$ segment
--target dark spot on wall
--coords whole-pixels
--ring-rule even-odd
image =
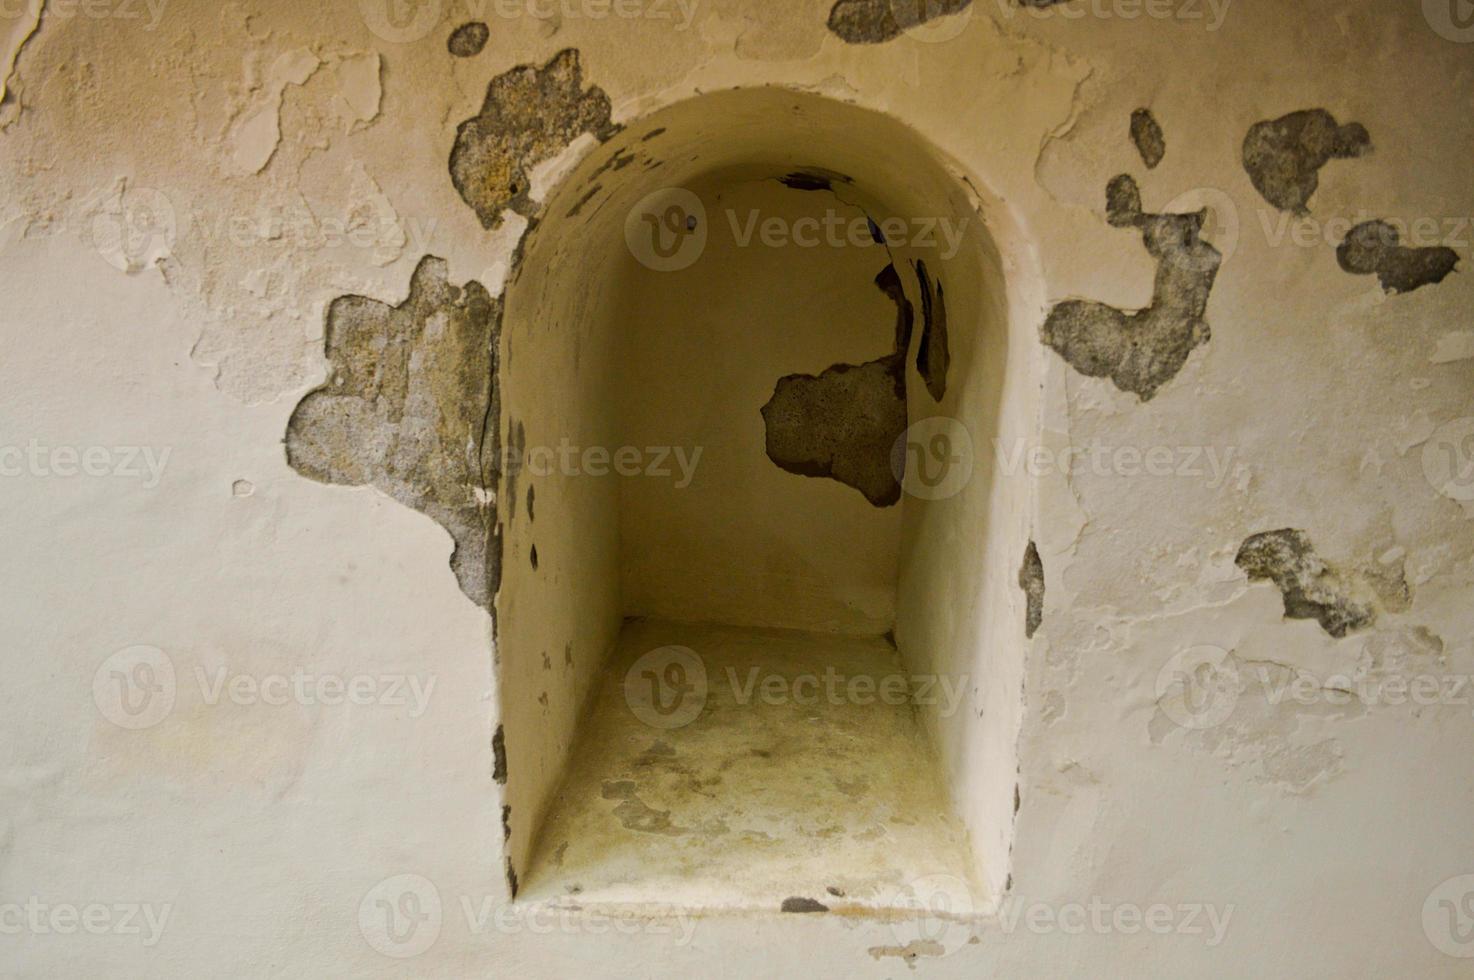
[[[916,260],[915,269],[919,282],[922,305],[922,333],[917,355],[917,367],[927,390],[939,404],[945,395],[947,373],[950,362],[944,289],[940,281],[931,279],[924,261]]]
[[[510,823],[511,809],[510,805],[503,805],[501,814],[504,837],[504,841],[510,839],[512,831]]]
[[[564,658],[564,662],[565,666],[570,667],[573,665],[573,654],[572,645],[571,642],[565,645]]]
[[[836,364],[819,375],[792,374],[778,380],[773,397],[763,407],[767,456],[782,469],[802,476],[834,479],[861,492],[875,507],[889,507],[900,500],[902,488],[892,462],[893,449],[907,427],[905,363],[914,324],[914,309],[905,296],[896,268],[891,264],[878,275],[874,283],[898,306],[894,350],[887,356],[858,365]]]
[[[412,273],[408,298],[394,306],[366,297],[347,294],[332,301],[326,314],[325,349],[330,371],[326,382],[303,398],[289,421],[285,439],[287,462],[302,475],[320,482],[348,486],[370,485],[442,524],[455,542],[450,564],[465,595],[489,610],[500,582],[501,538],[495,506],[485,501],[496,486],[500,464],[498,361],[501,305],[475,280],[458,287],[448,283],[446,261],[427,255]]]
[[[792,897],[782,900],[781,911],[787,913],[816,913],[829,911],[828,907],[814,899],[802,897]]]
[[[529,556],[532,569],[537,570],[539,562],[538,554],[536,546],[534,544],[530,549]]]
[[[1218,251],[1199,237],[1207,211],[1184,214],[1149,214],[1141,211],[1139,191],[1130,176],[1115,177],[1108,189],[1108,217],[1112,226],[1140,228],[1145,246],[1158,263],[1151,306],[1132,314],[1093,300],[1068,300],[1053,307],[1041,331],[1041,339],[1081,373],[1091,377],[1109,377],[1117,387],[1148,401],[1179,372],[1192,351],[1211,337],[1204,314],[1222,258]]]
[[[785,185],[793,189],[805,191],[818,191],[825,190],[832,191],[834,182],[852,183],[852,178],[843,174],[820,168],[809,168],[805,170],[795,171],[778,178]]]
[[[834,886],[828,886],[825,892],[834,897],[844,897],[846,892]]]
[[[1164,157],[1166,150],[1163,130],[1151,111],[1145,107],[1132,112],[1130,123],[1130,135],[1145,165],[1150,169],[1154,169]]]
[[[904,30],[930,21],[938,17],[957,13],[970,6],[972,0],[837,0],[831,10],[828,20],[828,29],[846,42],[852,44],[869,44],[882,43],[896,38]]]
[[[647,142],[661,135],[668,130],[664,127],[659,127],[647,133],[641,138],[641,142]]]
[[[530,485],[527,490],[526,501],[526,508],[529,521],[535,521],[535,487]]]
[[[1339,125],[1332,114],[1322,109],[1295,112],[1275,120],[1261,121],[1250,128],[1242,148],[1243,164],[1257,190],[1268,202],[1281,210],[1301,214],[1308,213],[1308,203],[1318,186],[1319,171],[1329,160],[1361,157],[1373,149],[1368,131],[1358,123]]]
[[[515,899],[519,891],[519,880],[510,857],[507,857],[505,863],[506,876],[511,898]]]
[[[524,423],[520,420],[509,417],[507,428],[507,460],[510,465],[506,466],[505,479],[505,498],[508,502],[507,515],[509,522],[515,522],[517,507],[517,491],[519,476],[526,463],[526,433]]]
[[[1333,637],[1344,637],[1347,633],[1374,624],[1376,617],[1375,610],[1352,597],[1350,582],[1317,555],[1307,534],[1298,530],[1285,529],[1253,535],[1244,542],[1236,557],[1236,564],[1247,573],[1251,580],[1271,580],[1282,593],[1286,618],[1315,619]]]
[[[584,91],[578,51],[567,48],[541,68],[522,64],[491,80],[480,114],[460,124],[450,159],[450,173],[456,189],[477,214],[485,229],[498,228],[506,208],[530,218],[536,210],[530,196],[530,173],[537,164],[551,158],[584,133],[591,133],[604,142],[621,129],[610,120],[611,104],[606,94],[597,85]]]
[[[1025,592],[1027,602],[1026,621],[1026,638],[1032,638],[1043,621],[1043,606],[1045,595],[1045,582],[1043,565],[1035,542],[1030,541],[1027,546],[1018,578],[1019,587]]]
[[[507,781],[507,759],[506,755],[504,729],[499,723],[493,735],[492,743],[494,758],[494,766],[493,777],[495,782],[504,785]]]
[[[1452,249],[1440,246],[1419,248],[1401,246],[1398,229],[1386,222],[1375,219],[1352,228],[1337,250],[1338,263],[1346,272],[1363,275],[1376,274],[1383,288],[1392,293],[1410,292],[1423,286],[1439,283],[1456,268],[1460,260],[1458,254]]]
[[[603,190],[602,184],[594,184],[569,210],[564,217],[571,218],[578,216],[589,202]]]
[[[1016,784],[1015,788],[1013,812],[1015,816],[1018,814],[1021,808],[1021,792],[1020,787]]]
[[[489,38],[489,27],[484,22],[474,21],[459,26],[448,38],[447,45],[449,52],[456,57],[464,58],[476,56],[483,50]]]

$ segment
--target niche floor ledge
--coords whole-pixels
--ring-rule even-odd
[[[550,808],[520,897],[528,901],[664,908],[680,911],[779,910],[785,901],[815,902],[834,912],[874,913],[902,906],[908,885],[929,875],[947,875],[967,883],[982,907],[964,829],[952,809],[937,760],[911,703],[912,676],[886,639],[632,620],[625,628],[578,736],[567,774]]]

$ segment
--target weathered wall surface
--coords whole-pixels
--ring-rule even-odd
[[[0,925],[8,973],[148,976],[225,971],[423,975],[696,972],[898,976],[904,955],[931,974],[1465,975],[1470,952],[1472,757],[1474,360],[1470,252],[1473,38],[1436,2],[971,3],[927,22],[870,4],[711,2],[525,9],[455,0],[410,5],[117,3],[4,10],[0,262],[6,284],[3,453],[8,653],[0,749]],[[557,176],[565,137],[584,150],[626,123],[695,93],[749,85],[791,86],[897,115],[981,178],[1037,256],[1038,377],[1007,380],[1042,392],[1044,445],[981,444],[979,465],[1027,467],[1037,505],[1026,515],[1046,582],[1023,682],[1016,834],[1005,914],[933,943],[887,924],[779,914],[764,922],[540,923],[494,913],[506,900],[491,616],[459,584],[449,559],[466,526],[414,503],[442,501],[484,520],[488,543],[509,518],[494,475],[417,488],[292,469],[283,442],[302,397],[335,377],[323,332],[339,296],[400,307],[427,255],[452,311],[501,296],[519,237]],[[438,459],[459,415],[435,399],[434,366],[416,362],[409,391],[366,405],[411,426],[393,433]],[[487,113],[491,82],[520,66],[491,117],[518,139],[484,151],[486,186],[453,176],[458,127]],[[1017,590],[1017,637],[1027,620],[1018,549],[990,556],[986,575]],[[442,310],[415,321],[462,344],[482,316]],[[1147,107],[1162,130],[1162,157],[1132,142],[1132,115]],[[468,20],[489,25],[482,48],[448,40]]]

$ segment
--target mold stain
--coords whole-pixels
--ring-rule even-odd
[[[1253,535],[1244,542],[1235,559],[1236,564],[1247,573],[1251,581],[1271,580],[1283,595],[1285,617],[1295,619],[1314,619],[1333,637],[1342,638],[1350,632],[1375,624],[1376,612],[1371,606],[1356,599],[1349,579],[1317,555],[1308,535],[1301,530],[1283,529]]]
[[[1142,108],[1132,112],[1130,124],[1130,136],[1147,169],[1155,169],[1165,156],[1166,148],[1163,130],[1150,109]]]
[[[488,41],[490,32],[487,24],[479,21],[472,21],[458,27],[447,39],[447,48],[449,53],[458,58],[469,58],[480,54]]]
[[[780,908],[783,913],[813,913],[828,912],[830,908],[815,899],[804,897],[791,897],[783,900]]]

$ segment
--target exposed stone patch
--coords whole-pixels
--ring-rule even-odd
[[[1026,628],[1026,637],[1031,639],[1043,621],[1043,603],[1045,595],[1045,582],[1042,561],[1035,542],[1030,541],[1027,546],[1018,580],[1020,588],[1025,592],[1027,599]]]
[[[1204,315],[1222,258],[1219,251],[1199,237],[1207,211],[1184,214],[1152,214],[1141,211],[1140,193],[1134,180],[1125,174],[1112,180],[1107,191],[1108,221],[1115,227],[1139,227],[1147,250],[1158,262],[1152,305],[1132,314],[1093,300],[1069,300],[1055,305],[1041,330],[1041,339],[1081,373],[1091,377],[1109,377],[1121,390],[1136,393],[1142,401],[1149,401],[1161,387],[1176,376],[1193,350],[1212,336]]]
[[[372,486],[440,523],[451,534],[455,545],[450,564],[465,595],[489,610],[500,580],[500,535],[493,501],[501,448],[498,432],[499,394],[496,381],[501,307],[478,282],[450,285],[445,260],[427,255],[413,273],[408,297],[396,307],[364,296],[348,295],[334,300],[327,311],[325,349],[330,365],[328,380],[301,400],[289,421],[285,442],[288,463],[298,472],[320,482],[349,486]]]
[[[504,727],[499,723],[492,738],[492,745],[494,757],[494,768],[493,777],[495,782],[504,785],[507,781],[507,760],[506,756]]]
[[[1144,108],[1133,111],[1130,123],[1130,132],[1131,138],[1148,169],[1155,169],[1164,157],[1166,150],[1163,130],[1151,111]]]
[[[480,114],[460,124],[450,159],[450,173],[457,191],[476,212],[484,228],[495,229],[502,222],[502,212],[508,208],[531,219],[536,209],[530,195],[530,171],[539,163],[554,156],[584,132],[606,141],[621,129],[610,120],[611,106],[608,96],[596,85],[584,91],[579,53],[566,48],[540,69],[533,65],[520,65],[491,80]]]
[[[938,17],[958,13],[971,5],[972,0],[838,0],[832,8],[828,20],[828,29],[849,44],[871,44],[887,42],[900,35],[903,30],[926,23]]]
[[[766,428],[766,451],[770,459],[784,470],[803,476],[835,479],[859,491],[876,507],[891,506],[900,500],[902,489],[892,464],[892,449],[907,427],[905,363],[914,324],[914,307],[905,297],[895,265],[886,266],[874,283],[897,304],[895,347],[890,355],[858,365],[836,364],[817,376],[793,373],[778,380],[773,397],[761,408]]]
[[[462,58],[472,57],[482,52],[489,38],[489,26],[483,22],[473,21],[460,26],[448,37],[447,48],[452,55]]]
[[[1369,132],[1359,123],[1339,125],[1333,115],[1322,108],[1295,112],[1274,120],[1261,121],[1250,128],[1242,148],[1243,164],[1257,190],[1268,202],[1281,210],[1301,214],[1308,213],[1308,203],[1318,186],[1320,169],[1330,160],[1361,157],[1372,150]]]
[[[1346,272],[1361,275],[1376,274],[1383,288],[1391,293],[1410,292],[1423,286],[1439,283],[1455,270],[1460,260],[1458,254],[1451,248],[1440,246],[1419,248],[1401,246],[1399,231],[1386,221],[1374,220],[1353,227],[1337,250],[1338,263]]]
[[[944,289],[940,281],[931,279],[924,261],[918,259],[914,265],[921,291],[923,328],[917,355],[917,368],[929,393],[939,404],[945,395],[950,358]]]
[[[1339,638],[1351,631],[1372,625],[1376,618],[1375,609],[1355,599],[1350,582],[1316,554],[1308,535],[1299,530],[1285,529],[1255,534],[1245,541],[1236,558],[1236,564],[1248,574],[1251,580],[1272,580],[1283,594],[1286,618],[1316,619],[1330,635]]]
[[[787,913],[807,913],[828,912],[829,908],[815,899],[804,897],[791,897],[784,900],[781,904],[781,911]]]

